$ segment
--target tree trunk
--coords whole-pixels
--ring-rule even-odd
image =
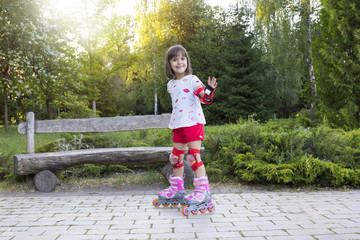
[[[92,102],[92,109],[94,112],[94,117],[96,117],[96,99],[93,99]]]
[[[48,99],[46,99],[46,105],[48,116],[48,120],[52,120],[53,118],[53,110],[52,110],[50,102],[52,102]]]
[[[311,55],[312,54],[311,47],[312,40],[311,33],[311,28],[310,13],[309,13],[307,14],[306,15],[306,22],[308,33],[308,39],[307,43],[308,51],[308,63],[309,75],[309,79],[311,84],[311,88],[313,99],[312,103],[311,104],[311,108],[312,110],[314,106],[316,101],[316,94],[317,96],[316,89],[316,85],[315,81],[316,81],[314,72],[314,68],[313,61]]]
[[[8,103],[7,88],[5,84],[4,89],[4,121],[5,131],[9,131],[8,114]]]

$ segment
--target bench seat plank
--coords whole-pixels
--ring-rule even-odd
[[[172,147],[134,147],[130,148],[109,148],[93,149],[79,150],[60,152],[38,153],[14,155],[14,173],[20,175],[26,175],[35,174],[43,170],[57,171],[82,164],[90,164],[111,165],[115,164],[124,165],[139,165],[157,163],[165,163],[169,161],[169,156],[172,150]]]

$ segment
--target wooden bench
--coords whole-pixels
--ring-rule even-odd
[[[167,128],[170,120],[170,114],[116,117],[77,119],[41,120],[35,121],[35,117],[33,111],[26,114],[26,121],[18,125],[18,133],[27,135],[27,154],[23,154],[15,155],[13,160],[14,166],[14,173],[18,175],[35,175],[34,180],[36,188],[40,191],[49,192],[55,188],[56,180],[55,175],[50,171],[57,171],[82,164],[91,164],[110,165],[114,164],[127,165],[140,165],[158,163],[169,163],[169,156],[173,147],[141,147],[119,148],[108,148],[77,150],[61,152],[35,153],[35,134],[46,133],[99,133],[112,132]],[[192,181],[193,175],[190,168],[186,165],[187,179],[187,184]],[[167,177],[171,174],[167,173]]]

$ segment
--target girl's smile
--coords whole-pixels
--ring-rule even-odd
[[[174,72],[176,76],[176,79],[180,79],[186,75],[185,72],[187,68],[187,58],[181,54],[177,55],[179,56],[174,57],[170,60],[171,68]]]

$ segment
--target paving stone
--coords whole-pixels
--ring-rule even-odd
[[[33,239],[40,240],[44,239],[49,240],[104,239],[204,239],[285,240],[360,239],[360,190],[347,191],[293,192],[281,191],[277,192],[257,191],[252,192],[237,190],[220,191],[213,193],[215,212],[188,216],[184,217],[181,213],[181,207],[158,208],[152,207],[152,201],[156,196],[159,189],[146,191],[120,191],[94,195],[94,193],[32,193],[19,195],[13,194],[0,194],[0,240]]]

